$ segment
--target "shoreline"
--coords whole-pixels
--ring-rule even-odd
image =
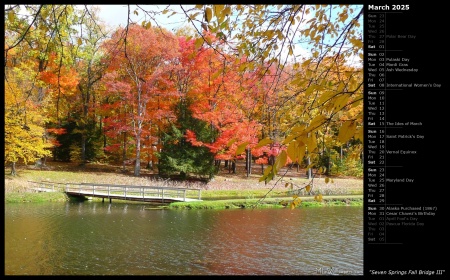
[[[4,200],[6,204],[15,203],[29,203],[64,202],[70,199],[64,192],[37,192],[31,189],[30,181],[37,182],[41,181],[65,183],[106,183],[128,185],[156,185],[172,187],[193,188],[201,188],[201,202],[174,202],[169,205],[164,205],[163,209],[218,209],[241,208],[263,208],[274,207],[281,208],[285,207],[289,208],[294,195],[298,195],[302,203],[296,202],[297,207],[309,207],[343,205],[362,205],[363,197],[363,179],[351,177],[332,177],[328,181],[324,175],[320,175],[312,180],[305,178],[301,173],[294,172],[289,176],[279,178],[267,184],[258,181],[261,175],[256,174],[246,177],[242,174],[227,174],[223,172],[215,176],[213,180],[207,183],[201,183],[189,181],[168,181],[153,177],[147,174],[137,177],[119,172],[108,172],[104,169],[82,167],[62,170],[54,165],[48,170],[38,170],[29,166],[18,169],[18,176],[10,176],[5,169],[5,179]],[[315,194],[322,194],[323,202],[314,201]],[[138,203],[128,200],[112,200],[116,203]],[[310,192],[306,192],[305,186],[311,185]],[[162,209],[159,207],[151,209]]]
[[[113,200],[112,203],[127,204],[134,204],[149,205],[143,209],[147,210],[172,209],[174,210],[185,209],[245,209],[268,208],[290,208],[293,197],[284,196],[284,197],[248,198],[221,199],[220,197],[213,199],[212,197],[207,200],[192,202],[175,202],[165,205],[138,202],[127,200]],[[321,201],[316,201],[314,196],[299,196],[301,202],[297,204],[295,208],[312,207],[347,206],[363,206],[363,195],[335,195],[323,196]],[[22,193],[13,193],[5,194],[5,204],[32,203],[54,203],[65,202],[76,199],[68,197],[65,193],[56,192],[52,193],[48,192],[24,192]],[[95,202],[101,202],[100,198],[87,199]]]

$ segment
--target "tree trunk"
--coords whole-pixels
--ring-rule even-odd
[[[137,151],[136,152],[136,160],[135,164],[134,173],[135,176],[139,176],[140,174],[140,150],[139,150]]]
[[[81,146],[81,163],[83,166],[86,162],[86,138],[84,130],[82,133]]]
[[[12,162],[11,167],[11,171],[10,175],[15,176],[17,175],[16,170],[16,162]]]
[[[126,170],[126,132],[123,132],[123,146],[122,157],[123,167],[122,171],[125,172]]]
[[[307,174],[307,179],[313,178],[312,177],[312,169],[310,168],[307,169],[307,173],[306,176]],[[311,165],[310,164],[310,159],[308,156],[307,161],[307,166]]]
[[[136,154],[135,163],[134,174],[135,176],[139,176],[140,174],[140,157],[141,149],[140,144],[141,146],[140,134],[138,134],[136,141]]]
[[[246,152],[246,172],[247,170],[246,174],[248,178],[251,174],[251,167],[252,169],[251,160],[252,160],[251,155],[251,149],[247,149]]]

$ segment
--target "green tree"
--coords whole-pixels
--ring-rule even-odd
[[[159,174],[163,177],[167,177],[177,175],[183,180],[191,176],[196,176],[205,177],[209,180],[212,179],[217,172],[217,168],[214,165],[214,156],[207,147],[194,146],[186,140],[186,133],[189,131],[196,133],[198,139],[205,142],[209,142],[213,141],[214,137],[213,133],[209,127],[208,123],[194,118],[191,111],[189,109],[190,101],[183,98],[176,106],[175,110],[176,116],[176,122],[171,124],[168,130],[163,133],[162,140],[163,145],[159,157],[159,166],[158,164]]]

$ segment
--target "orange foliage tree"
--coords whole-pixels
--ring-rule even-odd
[[[129,25],[126,29],[120,28],[114,32],[111,39],[105,42],[104,48],[107,53],[107,59],[111,62],[107,70],[110,75],[105,78],[106,90],[113,94],[118,94],[116,88],[122,85],[126,86],[126,90],[122,91],[115,99],[110,106],[119,106],[125,116],[112,114],[104,121],[109,125],[110,133],[127,133],[133,138],[135,159],[134,173],[137,177],[140,173],[141,148],[144,144],[143,139],[147,134],[149,128],[145,126],[145,122],[152,122],[160,131],[167,120],[174,117],[169,107],[177,100],[178,94],[172,82],[171,77],[176,67],[175,59],[178,53],[178,43],[175,36],[170,32],[154,28],[147,28],[136,25]],[[120,126],[124,129],[116,129]]]

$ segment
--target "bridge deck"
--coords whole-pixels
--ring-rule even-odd
[[[107,198],[111,200],[114,199],[150,202],[168,203],[180,201],[201,201],[201,189],[193,189],[174,187],[148,186],[118,185],[109,184],[87,183],[76,184],[74,183],[60,183],[44,181],[38,182],[28,181],[34,184],[33,190],[43,192],[60,191],[72,196],[93,197]]]

